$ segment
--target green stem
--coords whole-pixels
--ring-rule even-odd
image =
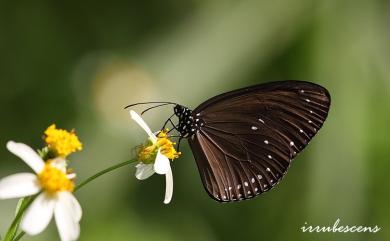
[[[103,170],[88,178],[80,183],[75,187],[74,192],[75,192],[82,187],[88,183],[101,176],[107,173],[126,165],[136,162],[138,160],[129,160],[115,165]]]
[[[20,232],[15,238],[15,232],[16,234],[17,227],[24,212],[30,204],[31,204],[35,197],[31,197],[25,204],[26,205],[22,205],[14,219],[10,227],[4,240],[5,241],[17,241],[23,237],[25,233],[24,231]],[[123,162],[110,167],[103,170],[88,178],[80,183],[75,187],[74,192],[75,192],[81,188],[85,185],[97,178],[107,173],[117,169],[124,166],[128,165],[132,163],[137,162],[137,160],[129,160],[124,162]],[[10,235],[10,240],[9,238],[7,239],[8,232],[9,233],[14,235]],[[13,233],[12,230],[16,230]]]

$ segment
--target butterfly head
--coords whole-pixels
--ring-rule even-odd
[[[181,105],[175,105],[174,109],[174,113],[177,117],[179,121],[178,125],[176,127],[177,129],[180,133],[182,137],[187,137],[192,134],[193,134],[195,130],[194,125],[194,121],[192,116],[192,112],[193,111],[188,108]]]
[[[183,110],[186,108],[183,106],[178,104],[174,106],[174,114],[179,117],[183,112]]]

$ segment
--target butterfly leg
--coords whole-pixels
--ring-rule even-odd
[[[174,115],[173,113],[166,121],[161,129],[162,130],[164,130],[165,129],[167,124],[169,123],[167,122],[171,122],[172,125],[172,120],[171,119]]]
[[[177,147],[176,148],[177,152],[180,152],[180,143],[183,138],[183,137],[180,136],[178,142],[177,143]]]
[[[171,124],[173,129],[172,129],[169,131],[168,132],[168,133],[174,129],[175,130],[177,130],[178,131],[176,126],[173,122],[171,118],[172,118],[173,115],[166,120],[168,121],[166,121],[161,129],[162,130],[164,130],[165,129],[167,124],[169,123]]]

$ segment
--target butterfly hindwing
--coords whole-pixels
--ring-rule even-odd
[[[283,81],[254,86],[226,93],[212,98],[203,103],[192,112],[192,117],[199,120],[204,124],[188,140],[196,160],[203,184],[210,196],[219,201],[226,202],[251,198],[268,190],[278,183],[285,174],[292,160],[308,143],[321,127],[327,116],[330,104],[330,96],[326,89],[318,85],[301,81]]]

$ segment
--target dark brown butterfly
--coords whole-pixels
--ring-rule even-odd
[[[328,114],[330,106],[330,94],[325,88],[313,83],[290,80],[257,85],[221,94],[206,101],[192,111],[184,106],[169,102],[164,104],[175,104],[174,113],[180,122],[175,126],[170,117],[166,123],[171,122],[180,134],[180,139],[187,138],[197,164],[204,187],[209,195],[214,199],[220,202],[228,202],[249,199],[267,191],[279,183],[287,171],[293,158],[306,147],[309,142],[320,129]]]

